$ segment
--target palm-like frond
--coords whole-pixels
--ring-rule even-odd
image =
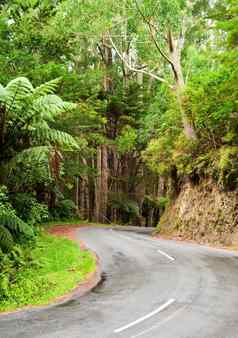
[[[56,90],[58,86],[60,81],[61,81],[61,78],[56,78],[56,79],[49,81],[43,84],[42,84],[34,89],[33,94],[34,98],[37,98],[42,96],[51,94],[55,93]]]
[[[18,78],[11,80],[6,87],[6,91],[7,89],[8,93],[12,93],[12,95],[18,96],[18,97],[27,95],[33,92],[34,89],[31,83],[27,78],[23,77],[18,77]]]
[[[27,78],[23,77],[19,77],[9,82],[7,86],[5,88],[1,86],[0,91],[0,102],[5,105],[7,111],[11,113],[18,111],[16,110],[21,110],[23,104],[23,100],[33,92],[33,87],[29,80]]]
[[[59,96],[53,95],[44,95],[35,100],[32,107],[33,113],[38,118],[45,119],[49,121],[54,121],[54,118],[58,115],[62,113],[67,111],[71,111],[76,108],[76,104],[71,103],[63,101]]]
[[[5,89],[6,89],[7,94],[6,99],[6,103],[8,110],[20,100],[24,98],[28,95],[33,92],[33,87],[29,80],[27,78],[23,77],[19,77],[9,82]]]
[[[34,162],[39,162],[37,163],[44,161],[48,158],[50,150],[51,147],[47,146],[36,146],[24,150],[20,152],[9,162],[9,166],[12,167],[16,166],[18,163],[23,162],[29,162],[27,163]]]
[[[31,227],[12,212],[8,210],[1,210],[0,213],[0,224],[1,224],[11,232],[20,233],[30,236],[34,235],[33,234],[33,231]]]
[[[75,150],[79,148],[79,146],[74,137],[73,137],[69,134],[65,132],[61,131],[51,128],[43,128],[39,127],[39,128],[32,130],[31,133],[34,139],[38,140],[39,143],[49,144],[58,146],[71,150],[75,149]]]
[[[20,77],[9,82],[5,88],[0,85],[0,103],[3,107],[4,119],[4,126],[1,137],[7,144],[8,136],[12,141],[13,146],[11,158],[6,165],[8,171],[21,161],[28,161],[34,158],[34,163],[42,161],[50,158],[51,149],[55,147],[60,151],[60,148],[64,150],[77,150],[79,146],[75,138],[66,132],[51,128],[50,126],[60,114],[71,111],[76,108],[75,104],[63,101],[59,96],[53,94],[60,80],[56,79],[48,82],[34,89],[28,78]]]
[[[10,232],[7,228],[0,224],[0,248],[4,251],[10,251],[14,244],[14,241],[12,236]]]

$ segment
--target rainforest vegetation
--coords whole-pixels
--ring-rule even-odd
[[[238,0],[121,0],[7,0],[0,3],[0,214],[0,273],[1,281],[0,302],[8,302],[13,292],[10,286],[16,282],[15,277],[20,269],[24,275],[26,266],[38,264],[36,251],[45,243],[52,245],[52,241],[42,235],[40,227],[45,222],[73,219],[85,220],[89,222],[127,224],[141,226],[157,226],[164,212],[183,188],[183,184],[188,181],[195,185],[209,179],[222,191],[234,191],[238,187]]]

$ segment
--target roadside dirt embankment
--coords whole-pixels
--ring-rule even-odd
[[[209,244],[220,244],[224,246],[234,246],[238,245],[238,190],[230,191],[223,191],[218,188],[219,187],[209,180],[205,180],[201,184],[193,185],[188,182],[184,184],[178,196],[177,197],[166,210],[161,219],[160,224],[161,234],[167,235],[172,234],[186,240],[193,240],[197,242]]]

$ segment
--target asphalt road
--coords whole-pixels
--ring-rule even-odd
[[[238,253],[212,249],[190,244],[178,243],[171,241],[154,240],[146,235],[102,229],[90,229],[78,230],[78,237],[86,242],[89,247],[97,252],[101,259],[104,280],[95,290],[81,298],[44,310],[32,310],[0,318],[0,337],[43,338],[165,338],[238,338]]]

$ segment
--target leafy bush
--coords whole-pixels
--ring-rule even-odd
[[[220,172],[220,178],[219,176],[220,183],[221,183],[226,187],[232,187],[237,185],[238,181],[237,177],[238,175],[238,150],[237,146],[225,146],[220,149],[220,158],[218,164],[218,168]]]
[[[116,140],[117,150],[118,148],[119,153],[123,154],[124,153],[132,151],[135,148],[137,136],[136,130],[130,127],[131,126],[126,126],[122,131],[121,135],[118,136]]]
[[[169,175],[172,169],[173,165],[172,157],[173,143],[171,139],[166,137],[159,137],[161,138],[151,140],[147,148],[143,153],[143,158],[146,163],[151,170],[163,176]]]
[[[17,216],[13,208],[8,199],[6,186],[1,186],[0,189],[0,249],[5,252],[10,251],[13,247],[15,242],[20,242],[24,240],[24,239],[28,239],[32,238],[34,234],[32,228],[26,223]]]
[[[3,253],[0,248],[0,300],[2,300],[9,297],[9,291],[10,287],[15,281],[17,274],[18,273],[27,266],[28,268],[34,266],[38,264],[36,259],[33,259],[31,252],[32,249],[28,242],[28,248],[24,248],[17,245],[13,247],[10,253]]]
[[[121,213],[127,216],[125,219],[126,219],[130,222],[133,218],[138,217],[140,214],[140,212],[138,204],[135,200],[130,199],[126,194],[120,193],[111,193],[110,196],[110,206],[121,211]]]
[[[75,217],[76,215],[77,217],[76,210],[76,206],[74,202],[72,200],[68,199],[59,200],[55,208],[50,210],[50,214],[52,219],[70,219]]]
[[[170,201],[169,197],[163,196],[162,195],[159,199],[159,205],[161,208],[165,208],[169,203]]]
[[[174,164],[180,173],[184,174],[190,174],[193,172],[194,166],[194,159],[195,159],[198,146],[198,142],[195,140],[191,140],[187,138],[184,134],[180,134],[174,145],[174,148],[172,156],[173,158]]]
[[[16,193],[18,194],[14,194],[13,199],[12,197],[13,204],[18,216],[22,218],[23,220],[32,225],[39,224],[48,220],[49,217],[48,206],[42,203],[38,203],[35,197],[28,193]]]

